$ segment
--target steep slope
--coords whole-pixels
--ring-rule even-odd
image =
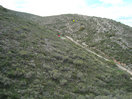
[[[81,44],[86,44],[90,48],[96,52],[100,54],[109,56],[109,58],[113,59],[125,64],[131,68],[132,68],[132,28],[130,27],[115,21],[103,18],[93,17],[84,16],[80,15],[61,15],[59,16],[55,16],[44,18],[41,24],[43,25],[47,25],[50,29],[55,30],[59,32],[64,36],[65,35],[69,35]],[[47,21],[47,20],[51,20],[52,21]],[[72,21],[75,20],[75,22]]]
[[[70,32],[70,25],[61,30],[57,26],[62,26],[66,24],[74,24],[72,23],[67,23],[64,16],[64,22],[56,23],[56,17],[47,17],[43,18],[38,16],[11,11],[4,8],[0,6],[0,98],[3,99],[94,99],[92,98],[99,99],[112,98],[119,99],[117,98],[124,99],[129,99],[129,97],[132,97],[132,83],[131,76],[127,73],[121,70],[111,61],[109,62],[102,59],[93,54],[88,52],[79,46],[67,39],[62,39],[57,36],[58,32],[56,31],[63,31],[66,33],[63,35],[69,35],[75,37],[70,33],[75,33],[72,28]],[[33,17],[37,20],[34,20],[30,17]],[[60,17],[56,16],[60,19]]]

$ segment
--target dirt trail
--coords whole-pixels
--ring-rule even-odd
[[[107,61],[111,61],[110,60],[94,52],[90,50],[84,46],[73,40],[71,37],[67,36],[65,37],[77,45],[83,48],[87,51],[103,59]],[[121,69],[125,71],[131,75],[132,75],[132,71],[129,70],[122,66],[123,65],[118,64],[115,62],[116,65]]]
[[[70,40],[76,44],[77,45],[83,48],[89,52],[99,57],[105,59],[103,60],[109,61],[109,60],[105,58],[100,55],[99,55],[96,53],[90,50],[77,42],[72,39],[71,37],[67,36],[65,37]]]
[[[116,63],[117,66],[121,69],[127,72],[131,75],[132,75],[132,71],[131,71],[120,65]]]

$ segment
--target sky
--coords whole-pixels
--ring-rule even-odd
[[[64,14],[80,14],[90,16],[94,16],[106,18],[112,19],[130,26],[132,27],[132,0],[0,0],[0,5],[9,9],[11,9],[17,11],[25,12],[30,13],[37,15],[44,16],[48,16]]]

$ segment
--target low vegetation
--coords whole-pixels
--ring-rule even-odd
[[[128,97],[132,97],[132,83],[131,76],[125,72],[119,69],[113,62],[107,62],[84,50],[70,41],[66,39],[61,39],[57,36],[58,32],[54,29],[44,21],[42,21],[46,23],[40,24],[36,23],[42,18],[35,16],[37,19],[33,21],[29,17],[30,15],[12,11],[8,10],[3,10],[4,8],[0,6],[0,13],[3,15],[0,15],[0,75],[0,99],[110,99],[108,98],[117,99],[131,99]],[[86,26],[85,29],[81,31],[85,33]],[[71,35],[67,33],[63,35]],[[118,47],[116,44],[114,48]],[[26,15],[22,18],[21,16]]]

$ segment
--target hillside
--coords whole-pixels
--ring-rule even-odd
[[[109,99],[131,99],[132,95],[132,77],[126,72],[118,68],[114,62],[113,63],[112,57],[128,65],[132,64],[131,57],[131,32],[132,28],[116,22],[112,20],[93,17],[84,16],[80,15],[65,15],[46,17],[42,17],[29,14],[12,11],[2,7],[0,7],[0,99]],[[89,52],[67,39],[62,39],[56,34],[60,33],[62,37],[69,36],[80,43],[85,42],[89,48],[96,52],[98,51],[92,47],[97,48],[109,56],[110,61],[104,60]],[[113,35],[111,36],[104,35],[106,31],[104,30],[104,26],[106,26],[107,33],[106,34],[110,35],[110,26],[116,27]],[[105,44],[111,46],[111,44],[119,44],[112,47],[106,48]],[[118,35],[121,41],[117,42]],[[99,24],[101,25],[95,25],[95,23]],[[104,21],[110,22],[109,24]],[[124,43],[119,43],[124,41]],[[75,20],[75,22],[72,21]],[[97,53],[102,54],[98,52]]]
[[[58,31],[63,35],[68,35],[72,37],[81,44],[83,43],[89,46],[87,47],[90,48],[96,52],[103,54],[99,52],[102,52],[111,58],[116,60],[122,63],[128,64],[131,69],[132,65],[132,28],[130,27],[115,21],[108,19],[103,18],[93,17],[78,15],[60,15],[62,16],[58,16],[48,17],[43,20],[41,24],[46,24],[50,29]],[[52,20],[50,21],[46,22],[48,21],[46,20]],[[71,21],[74,20],[75,20],[75,22]]]

